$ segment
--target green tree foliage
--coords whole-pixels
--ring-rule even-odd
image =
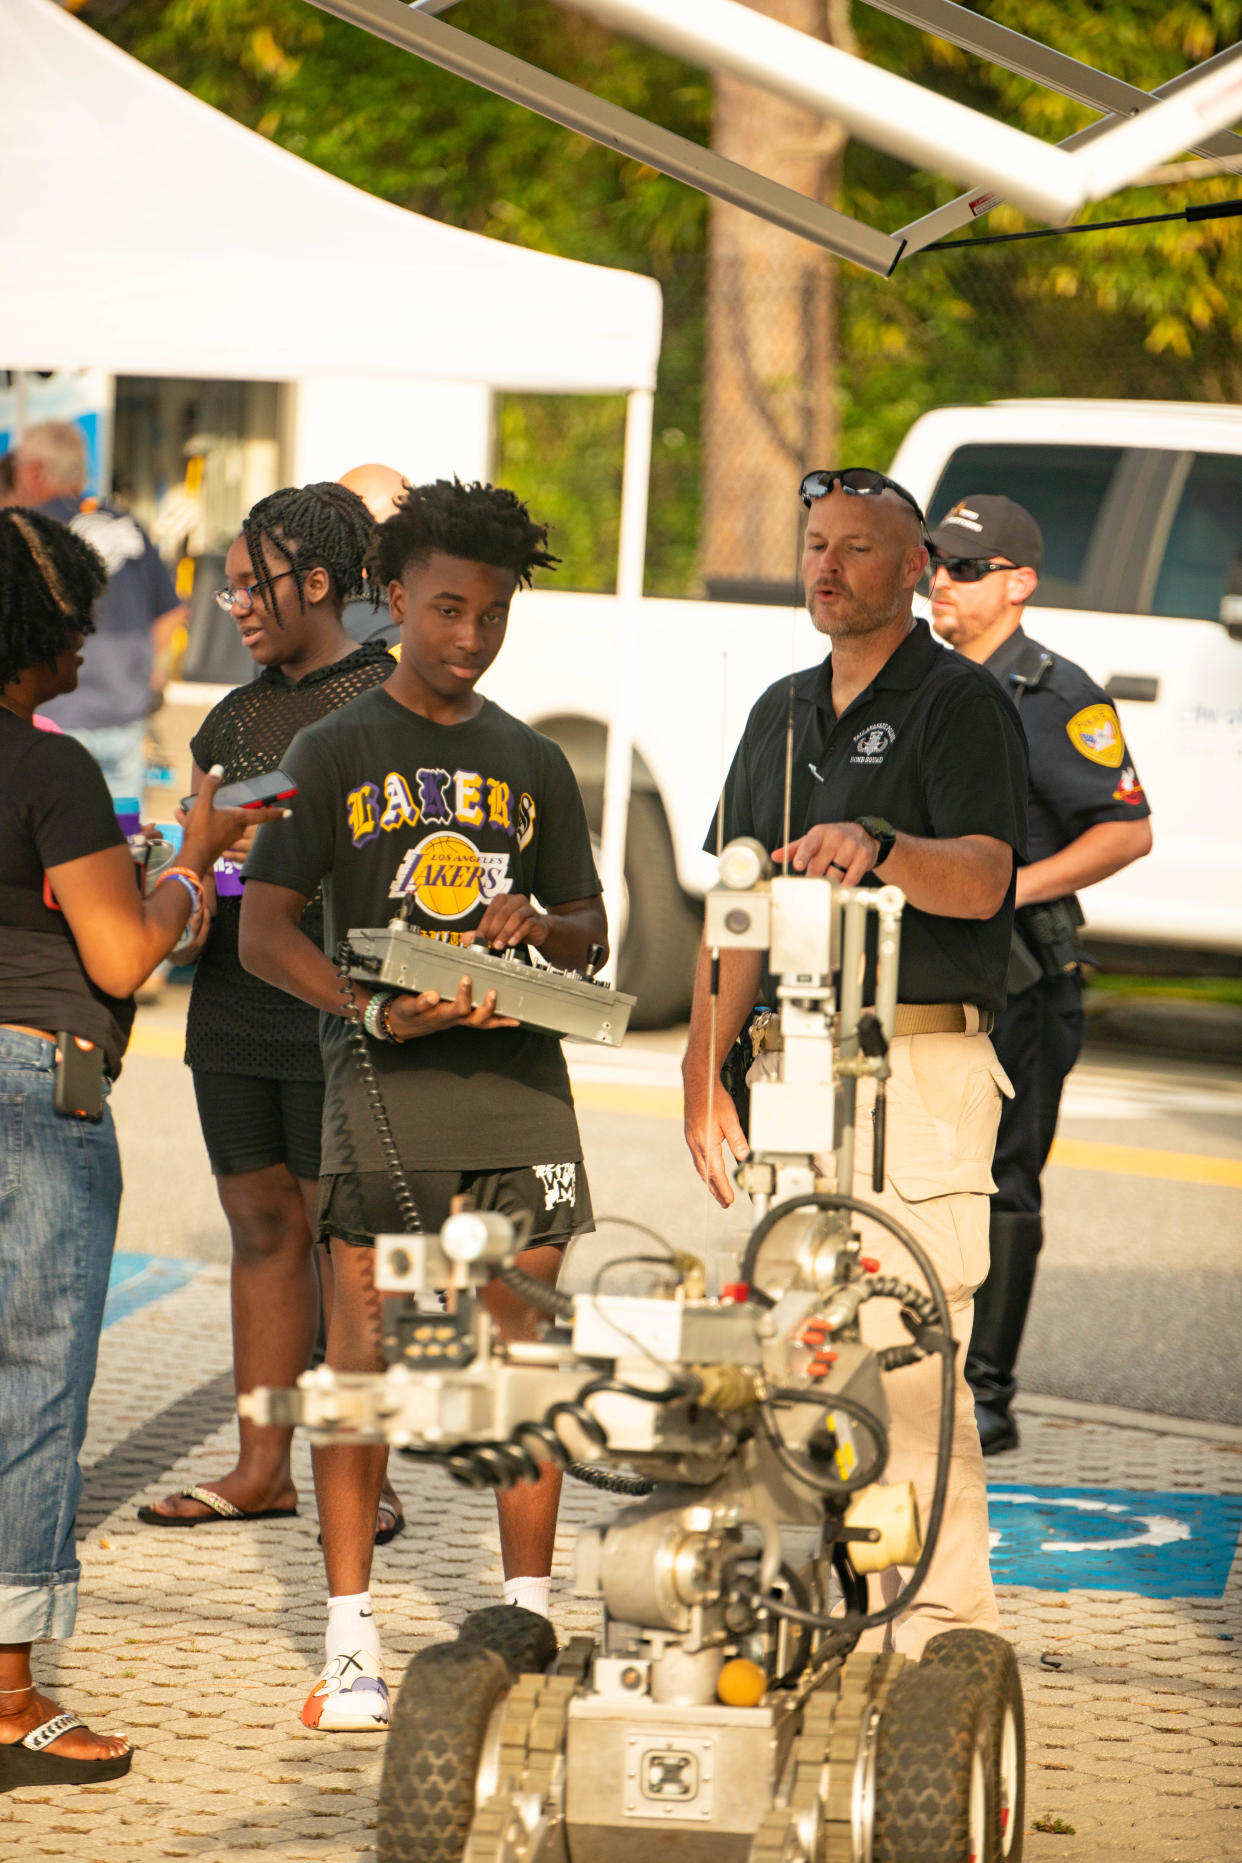
[[[692,190],[599,148],[294,0],[89,0],[83,16],[144,61],[266,136],[359,187],[455,225],[584,260],[651,272],[665,290],[666,332],[656,419],[648,587],[674,595],[694,589],[706,203]],[[1075,394],[1242,401],[1242,221],[1162,226],[913,257],[888,281],[841,266],[842,448],[848,460],[885,463],[911,420],[932,405],[1018,394]],[[507,397],[499,421],[498,470],[555,522],[568,585],[611,587],[623,411],[618,400]],[[548,0],[460,0],[447,21],[702,142],[710,136],[711,92],[707,75],[598,29]],[[1241,0],[986,0],[977,11],[1148,90],[1237,40],[1242,20]],[[853,15],[864,56],[1049,140],[1059,140],[1092,118],[1086,109],[859,5]],[[962,191],[854,142],[846,154],[841,206],[892,230]],[[1106,220],[1236,197],[1242,188],[1228,175],[1174,186],[1134,188],[1082,216]],[[974,228],[975,236],[1025,227],[1017,211],[1001,206]],[[365,284],[365,255],[338,255],[343,289]],[[280,215],[275,201],[252,203],[252,213]]]
[[[1242,221],[1184,222],[910,257],[890,282],[842,268],[843,419],[851,457],[887,460],[913,418],[931,406],[1017,395],[1079,395],[1168,400],[1242,401],[1238,340],[1242,333]],[[1242,17],[1240,0],[1098,0],[1067,7],[1054,0],[991,0],[976,11],[1148,91],[1236,41]],[[1096,119],[1086,108],[860,6],[855,15],[869,58],[1052,143]],[[958,185],[918,174],[855,142],[848,153],[844,206],[891,231],[963,192]],[[1225,175],[1173,186],[1136,187],[1082,212],[1086,222],[1157,213],[1242,196],[1238,178]],[[957,238],[1023,230],[1032,224],[1010,206],[1000,206]]]

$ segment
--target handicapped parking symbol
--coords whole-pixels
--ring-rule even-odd
[[[1221,1595],[1242,1531],[1242,1495],[989,1486],[991,1564],[995,1582],[1058,1591],[1077,1589],[1104,1590],[1158,1597]]]

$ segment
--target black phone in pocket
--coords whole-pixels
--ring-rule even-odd
[[[102,1120],[104,1108],[104,1054],[101,1046],[66,1032],[57,1032],[53,1104],[55,1112],[64,1116],[82,1118],[97,1122]]]

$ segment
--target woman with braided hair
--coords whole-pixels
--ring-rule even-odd
[[[190,954],[199,956],[188,1012],[185,1060],[191,1066],[203,1135],[231,1236],[234,1367],[237,1390],[293,1384],[311,1360],[321,1298],[311,1231],[318,1186],[323,1085],[317,1014],[305,1004],[243,971],[239,961],[240,867],[252,836],[246,835],[217,866],[213,917]],[[389,678],[395,663],[382,643],[355,644],[342,627],[342,607],[362,591],[362,569],[374,522],[362,499],[341,484],[327,482],[276,491],[253,506],[225,560],[226,586],[215,599],[234,622],[258,669],[258,677],[220,701],[191,742],[194,789],[214,762],[223,765],[227,782],[277,769],[297,732]],[[223,1477],[138,1509],[146,1525],[182,1528],[233,1520],[290,1516],[298,1510],[289,1457],[292,1432],[241,1421],[238,1463]],[[390,1541],[404,1524],[398,1500],[387,1487],[377,1516],[376,1539]],[[301,920],[304,932],[322,946],[322,903],[316,897]]]
[[[213,768],[188,819],[179,860],[144,898],[102,774],[89,752],[71,736],[35,729],[36,708],[76,686],[84,638],[94,630],[91,609],[107,578],[103,561],[85,541],[45,514],[14,506],[0,512],[0,1792],[22,1785],[84,1783],[128,1772],[132,1756],[125,1738],[97,1736],[38,1692],[30,1670],[32,1641],[68,1636],[75,1622],[79,1570],[73,1539],[83,1441],[120,1201],[121,1173],[107,1091],[119,1072],[134,1015],[133,993],[202,912],[202,874],[255,816],[211,807],[221,772]],[[268,807],[257,818],[273,822],[286,812]]]

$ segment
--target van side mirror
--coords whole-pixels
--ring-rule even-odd
[[[1242,594],[1228,593],[1221,600],[1218,618],[1220,623],[1226,630],[1232,640],[1242,642]]]

